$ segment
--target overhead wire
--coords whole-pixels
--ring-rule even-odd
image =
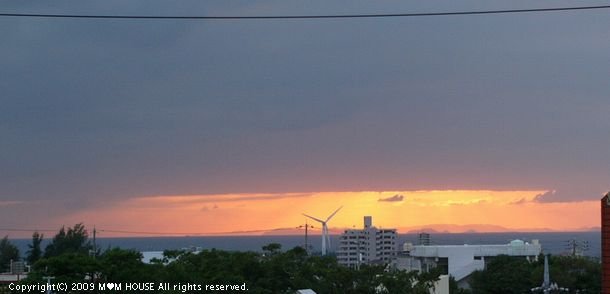
[[[263,229],[253,230],[227,231],[223,232],[171,232],[149,231],[125,230],[103,229],[98,228],[94,229],[98,232],[119,234],[140,235],[174,236],[219,236],[242,235],[252,234],[259,233],[271,233],[276,231],[289,230],[295,230],[291,227],[286,227],[284,228]],[[57,232],[59,229],[42,229],[20,228],[0,228],[0,232]]]
[[[337,19],[360,18],[377,18],[400,17],[439,16],[474,15],[493,14],[525,13],[542,12],[572,11],[583,10],[609,9],[610,5],[598,5],[596,6],[549,7],[544,8],[507,9],[495,10],[484,10],[462,11],[397,13],[363,14],[328,14],[324,15],[320,14],[310,15],[208,15],[210,16],[202,15],[108,15],[86,14],[59,14],[37,13],[10,13],[6,12],[0,13],[0,17],[18,17],[41,18],[62,18],[85,19],[137,19],[160,20],[249,20],[298,19]]]

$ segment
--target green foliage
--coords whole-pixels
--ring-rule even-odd
[[[164,250],[163,252],[163,256],[164,256],[166,260],[171,259],[175,259],[179,257],[181,255],[187,253],[183,250]]]
[[[0,242],[0,273],[10,271],[10,264],[11,260],[18,261],[20,256],[18,248],[14,245],[8,240],[8,236],[5,236]]]
[[[556,282],[559,286],[567,288],[574,291],[579,290],[586,293],[601,293],[601,266],[599,261],[591,258],[578,256],[549,256],[549,270],[551,281]],[[543,256],[536,265],[532,275],[536,281],[542,281],[544,269]]]
[[[544,266],[544,258],[541,254],[536,262],[531,263],[522,258],[518,258],[506,256],[499,256],[489,262],[485,270],[476,272],[472,274],[470,283],[473,293],[522,293],[529,292],[531,288],[540,286],[543,280]],[[601,289],[601,266],[598,260],[585,257],[571,256],[550,256],[549,261],[549,270],[551,282],[556,283],[562,287],[568,288],[572,291],[580,290],[580,293],[600,293]]]
[[[58,256],[64,253],[74,253],[89,254],[89,251],[93,249],[92,245],[88,240],[88,235],[87,231],[82,223],[80,223],[71,228],[66,231],[63,226],[58,233],[57,233],[50,244],[46,247],[44,257],[49,258],[49,257]]]
[[[146,265],[142,261],[142,255],[140,252],[133,250],[125,250],[117,248],[113,248],[105,252],[100,256],[99,260],[101,268],[99,270],[103,279],[112,282],[151,282],[155,281],[154,272],[149,267],[154,267]]]
[[[28,254],[26,260],[27,260],[29,264],[33,264],[41,258],[42,256],[41,244],[43,239],[43,235],[37,232],[34,232],[32,236],[32,243],[28,245],[29,249],[27,253]]]
[[[94,274],[100,270],[100,264],[96,259],[88,255],[74,252],[70,252],[59,255],[40,259],[34,266],[34,272],[32,276],[32,281],[42,281],[42,276],[52,276],[56,278],[55,282],[79,282],[91,280],[94,276]]]
[[[112,282],[154,282],[160,280],[162,271],[158,270],[163,266],[144,264],[141,260],[142,256],[141,253],[133,250],[126,250],[115,248],[108,250],[98,257],[76,252],[69,252],[56,256],[41,259],[35,264],[27,282],[32,283],[42,282],[42,276],[51,276],[55,277],[57,282],[107,281]]]
[[[377,281],[382,285],[384,290],[380,293],[406,293],[429,294],[429,289],[434,288],[434,283],[438,280],[439,274],[437,273],[423,273],[399,271],[392,271],[376,276]]]
[[[232,252],[212,249],[196,253],[179,250],[165,251],[163,260],[150,264],[143,264],[141,252],[116,248],[107,250],[99,256],[90,256],[87,232],[80,223],[66,230],[62,228],[48,247],[45,257],[37,261],[26,283],[41,282],[43,276],[55,276],[57,282],[103,281],[112,282],[165,282],[175,285],[179,283],[246,285],[250,293],[292,293],[296,290],[310,288],[319,293],[400,293],[427,294],[439,277],[439,272],[418,273],[390,270],[382,266],[363,265],[358,270],[340,266],[333,256],[309,256],[304,248],[298,247],[282,252],[280,244],[274,243],[263,246],[263,254],[252,252]],[[536,262],[529,262],[523,258],[499,256],[489,260],[485,270],[473,273],[470,278],[472,292],[457,288],[456,280],[450,279],[450,293],[464,294],[469,293],[527,293],[542,282],[543,258]],[[585,293],[600,293],[601,268],[598,261],[582,257],[556,256],[549,260],[552,281],[562,286]],[[16,260],[19,252],[5,237],[0,243],[0,261],[9,256]],[[29,257],[42,240],[42,235],[34,234]]]
[[[457,282],[453,276],[450,276],[449,279],[449,293],[452,294],[468,294],[473,293],[468,289],[463,289],[458,287],[458,283]]]
[[[483,294],[488,293],[523,293],[530,292],[530,289],[536,286],[532,280],[532,271],[535,266],[524,258],[517,258],[504,255],[500,255],[490,260],[484,271],[478,271],[473,273],[471,277],[471,285],[473,293],[479,293]]]
[[[438,273],[420,274],[414,272],[388,271],[382,266],[363,266],[358,270],[340,266],[334,257],[309,256],[301,246],[282,253],[280,244],[270,244],[264,247],[265,254],[253,252],[231,252],[219,250],[205,250],[196,254],[184,251],[165,251],[163,261],[151,264],[143,264],[141,252],[116,248],[107,250],[99,256],[91,256],[80,250],[73,250],[87,243],[85,237],[71,246],[56,246],[63,243],[74,244],[66,241],[72,235],[85,232],[76,225],[72,233],[62,230],[54,240],[55,248],[69,248],[58,255],[41,258],[35,265],[26,283],[36,283],[42,281],[42,276],[54,276],[57,282],[99,281],[116,282],[164,282],[173,285],[192,283],[200,284],[239,285],[245,284],[249,293],[292,293],[298,289],[310,288],[319,293],[403,293],[428,294],[430,286],[438,279]]]
[[[281,244],[277,243],[270,243],[270,244],[263,246],[262,245],[262,249],[266,254],[273,255],[279,253],[281,250]]]

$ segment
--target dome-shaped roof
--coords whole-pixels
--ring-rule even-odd
[[[512,246],[523,246],[525,244],[524,241],[517,239],[510,242],[511,247]]]

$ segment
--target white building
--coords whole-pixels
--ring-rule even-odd
[[[165,257],[164,255],[164,251],[141,251],[142,257],[142,262],[148,264],[153,263],[151,262],[155,259],[162,261],[163,261]],[[198,254],[203,250],[202,247],[195,246],[191,246],[189,247],[185,247],[180,249],[183,253],[187,253]],[[171,258],[165,261],[166,264],[175,260],[175,258]]]
[[[383,229],[377,228],[372,225],[372,216],[364,216],[364,229],[353,229],[347,230],[340,236],[338,249],[336,253],[338,263],[342,265],[355,268],[362,264],[373,263],[384,264],[388,264],[396,257],[397,251],[397,247],[396,243],[397,235],[396,229]]]
[[[467,277],[475,271],[485,269],[485,261],[500,255],[505,255],[525,258],[535,260],[541,252],[541,246],[538,240],[534,240],[530,243],[519,240],[514,240],[509,243],[501,245],[436,245],[428,246],[405,243],[402,252],[392,264],[396,268],[409,271],[413,270],[422,271],[426,271],[432,268],[440,267],[443,273],[454,277],[460,287],[468,288],[468,284]]]
[[[164,256],[163,251],[143,251],[141,252],[142,256],[142,262],[148,264],[152,263],[153,258],[154,259],[163,260]]]

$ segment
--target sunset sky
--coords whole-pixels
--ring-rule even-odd
[[[0,17],[0,172],[0,235],[25,236],[31,234],[7,229],[57,228],[79,222],[102,229],[145,232],[215,233],[296,227],[306,221],[301,212],[323,217],[343,205],[330,227],[361,227],[363,215],[372,215],[379,226],[408,228],[436,224],[487,224],[514,230],[534,229],[575,230],[599,226],[599,198],[610,189],[610,86],[610,19],[606,10],[520,14],[375,19],[196,21],[55,19]],[[573,1],[354,1],[347,6],[341,1],[165,1],[12,1],[3,4],[2,12],[167,15],[268,15],[426,12],[573,6]]]
[[[274,194],[250,194],[162,196],[132,198],[117,205],[80,211],[63,217],[64,223],[71,223],[86,219],[95,224],[103,224],[106,231],[101,233],[106,236],[121,236],[125,233],[112,231],[124,229],[128,223],[132,234],[147,235],[151,232],[169,232],[182,235],[192,235],[205,233],[222,234],[283,234],[306,222],[303,213],[325,220],[336,208],[343,207],[329,223],[329,228],[337,230],[354,227],[361,228],[363,215],[373,216],[374,225],[387,228],[396,227],[403,232],[426,228],[454,231],[461,228],[445,227],[449,225],[493,224],[507,230],[520,231],[559,230],[574,231],[587,229],[596,224],[599,217],[599,202],[595,200],[570,203],[563,202],[549,203],[535,201],[541,191],[392,191],[378,192],[365,191],[361,192],[338,192]],[[496,227],[484,228],[477,227],[478,232],[498,231]],[[313,226],[319,230],[321,226],[314,221],[308,220]]]

